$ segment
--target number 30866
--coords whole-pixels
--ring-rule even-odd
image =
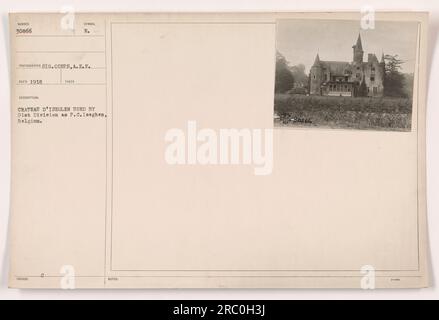
[[[32,28],[18,28],[20,29],[16,29],[16,33],[19,34],[31,34],[32,32]]]

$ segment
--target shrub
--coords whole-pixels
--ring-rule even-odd
[[[293,119],[297,118],[310,119],[313,125],[318,126],[326,126],[344,128],[389,128],[397,130],[409,130],[411,126],[411,115],[412,103],[410,99],[385,97],[381,98],[359,97],[354,98],[345,97],[310,96],[293,94],[284,94],[280,95],[275,95],[274,108],[277,115]]]

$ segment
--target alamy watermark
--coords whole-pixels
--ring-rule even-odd
[[[73,31],[75,28],[75,11],[74,7],[70,6],[63,6],[61,9],[61,13],[64,14],[61,19],[60,22],[61,29],[64,30]]]
[[[374,267],[370,265],[363,265],[361,269],[361,274],[363,274],[363,276],[361,279],[361,288],[364,290],[371,290],[375,289],[376,272]]]
[[[361,9],[361,17],[360,24],[362,29],[365,30],[371,29],[375,29],[375,9],[371,6],[363,6]]]
[[[273,167],[273,130],[269,129],[227,128],[216,130],[209,128],[205,128],[198,130],[196,121],[188,121],[186,130],[175,128],[169,129],[165,135],[165,141],[167,144],[165,151],[165,162],[171,165],[249,165],[254,166],[254,175],[268,175],[272,173]]]

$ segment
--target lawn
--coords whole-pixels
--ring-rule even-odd
[[[274,122],[275,126],[285,126],[318,127],[385,130],[402,131],[410,131],[411,127],[412,103],[411,99],[401,98],[378,98],[358,97],[354,98],[346,97],[333,97],[279,94],[275,95],[274,109],[275,117]]]

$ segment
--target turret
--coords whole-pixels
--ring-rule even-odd
[[[313,66],[320,66],[320,61],[319,54],[317,53]]]

